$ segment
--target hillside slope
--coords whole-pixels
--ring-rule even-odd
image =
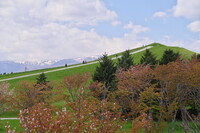
[[[20,78],[18,79],[14,79],[7,81],[7,82],[11,83],[11,87],[14,87],[17,83],[18,81],[23,80],[28,80],[34,82],[37,76],[38,75],[34,75],[35,74],[49,71],[50,70],[55,70],[54,72],[48,73],[46,73],[48,80],[52,81],[61,82],[64,77],[67,76],[71,75],[76,73],[79,74],[87,72],[93,73],[95,69],[98,64],[98,62],[97,62],[93,64],[89,64],[82,66],[78,66],[73,68],[67,69],[64,68],[66,67],[58,67],[46,69],[32,71],[17,73],[6,75],[2,75],[0,76],[0,80],[10,78],[26,75],[30,74],[34,74],[32,75],[34,76]],[[145,51],[143,50],[148,47],[153,54],[159,59],[162,57],[163,52],[167,49],[171,49],[176,52],[179,52],[182,57],[182,58],[187,59],[191,58],[191,55],[195,53],[193,52],[183,48],[177,47],[172,47],[166,46],[158,43],[154,43],[149,45],[148,45],[134,49],[131,49],[130,52],[135,54],[132,55],[134,59],[134,63],[137,64],[139,63],[141,57]],[[108,56],[111,58],[118,57],[123,53],[118,53],[116,54]],[[63,69],[59,71],[56,71],[58,69]],[[138,53],[133,53],[136,52]],[[149,48],[150,47],[152,48]],[[144,51],[141,51],[142,50]]]
[[[145,46],[147,47],[148,46],[152,46],[152,48],[150,48],[150,51],[156,56],[158,60],[160,60],[162,56],[164,51],[168,49],[170,49],[174,51],[175,52],[179,52],[179,55],[180,53],[182,59],[190,59],[193,54],[195,54],[195,52],[193,52],[184,48],[178,47],[172,47],[164,45],[158,43],[154,43],[149,45]],[[140,59],[144,52],[145,51],[141,52],[137,54],[133,55],[134,59],[134,61],[136,64],[139,63]]]

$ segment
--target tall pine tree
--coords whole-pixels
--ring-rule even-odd
[[[104,83],[107,90],[108,89],[110,91],[116,90],[114,89],[116,88],[115,79],[116,67],[111,59],[108,58],[107,54],[104,54],[102,58],[101,58],[99,62],[99,66],[97,66],[93,76],[93,80],[96,81]],[[105,98],[105,95],[104,96]]]
[[[170,62],[176,61],[179,57],[180,56],[179,53],[175,53],[174,51],[169,49],[170,50],[165,50],[159,64],[161,65],[165,65],[169,63]]]
[[[134,63],[133,64],[133,59],[130,54],[129,50],[125,50],[127,51],[123,52],[121,58],[118,59],[118,68],[126,70],[130,68]]]
[[[154,65],[158,63],[158,62],[156,58],[149,49],[146,49],[145,53],[143,55],[140,60],[140,63],[143,64],[148,65],[146,64],[153,65]]]

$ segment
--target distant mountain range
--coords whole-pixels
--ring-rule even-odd
[[[0,61],[0,74],[11,73],[21,72],[34,70],[48,68],[62,66],[66,65],[64,64],[71,65],[81,63],[84,61],[92,61],[97,59],[101,57],[98,54],[97,56],[93,56],[84,58],[65,59],[59,60],[52,60],[36,61]]]

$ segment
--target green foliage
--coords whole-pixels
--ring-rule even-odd
[[[3,83],[0,83],[0,115],[4,112],[10,108],[9,102],[11,100],[9,99],[12,94],[12,90],[8,90],[9,84],[5,82],[1,82]]]
[[[7,123],[11,126],[11,130],[14,130],[14,128],[17,133],[23,131],[21,127],[18,125],[20,125],[20,121],[18,120],[0,120],[0,133],[6,133],[6,128],[5,127]]]
[[[45,74],[43,73],[41,73],[37,79],[36,77],[37,83],[37,84],[44,85],[45,85],[50,81],[47,81],[47,78]]]
[[[200,60],[200,54],[198,54],[197,57],[198,60]]]
[[[169,63],[170,62],[176,61],[179,57],[180,56],[178,52],[176,54],[173,50],[169,49],[167,50],[165,50],[159,64],[161,65],[165,65]]]
[[[1,74],[0,79],[5,79],[10,78],[32,74],[40,73],[44,72],[45,74],[48,78],[48,80],[58,82],[56,83],[60,83],[63,79],[65,76],[69,76],[75,74],[82,74],[86,72],[91,72],[89,73],[93,74],[97,65],[100,65],[97,63],[93,64],[89,64],[89,63],[83,66],[77,66],[81,64],[73,65],[78,67],[73,68],[70,68],[72,66],[70,64],[67,68],[63,66],[61,67],[57,67],[45,69],[43,69],[31,71],[17,73],[2,75]],[[153,46],[150,50],[157,58],[157,59],[161,59],[164,51],[167,49],[171,49],[175,52],[179,52],[181,56],[181,59],[190,59],[194,52],[188,50],[183,48],[177,47],[171,47],[155,43],[152,44],[148,45],[147,45],[144,47],[140,47],[135,49],[131,49],[128,51],[133,52],[135,52],[139,50],[143,49],[146,47]],[[9,89],[14,88],[17,84],[18,81],[23,80],[27,80],[33,82],[35,82],[35,80],[37,76],[35,75],[32,76],[10,80],[7,82],[11,84],[10,85]],[[134,56],[134,62],[135,64],[139,64],[142,56],[145,52],[146,51],[142,51],[138,53],[135,53]],[[60,71],[55,71],[50,73],[46,73],[47,71],[60,69],[64,68],[66,68]],[[114,55],[109,56],[110,58],[112,57],[116,57],[116,54]],[[121,53],[117,53],[118,56],[120,56],[123,54]],[[68,69],[69,67],[70,69]]]
[[[140,60],[140,63],[143,64],[148,65],[146,64],[153,65],[157,64],[157,62],[158,62],[156,58],[149,49],[146,49],[145,53],[143,55]]]
[[[93,76],[93,80],[96,81],[101,82],[105,84],[106,88],[110,87],[111,89],[109,90],[113,90],[115,87],[115,82],[114,84],[115,78],[116,66],[114,64],[112,60],[108,58],[107,54],[104,54],[102,58],[101,58],[99,62],[99,66],[97,66]]]
[[[122,54],[121,58],[118,59],[118,68],[120,68],[126,70],[130,68],[134,63],[133,64],[133,59],[130,54],[130,52],[131,51],[127,50],[123,53]]]

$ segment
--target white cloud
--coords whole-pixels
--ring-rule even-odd
[[[1,60],[30,60],[53,59],[60,59],[67,58],[82,57],[105,53],[112,54],[116,52],[120,52],[129,48],[134,48],[144,44],[148,44],[152,42],[149,38],[137,36],[137,33],[145,32],[149,31],[149,28],[138,25],[134,25],[131,21],[128,25],[124,26],[125,30],[130,28],[131,32],[125,34],[121,37],[110,38],[100,35],[93,30],[81,30],[79,26],[90,25],[94,25],[102,21],[110,21],[113,27],[121,23],[117,20],[117,14],[113,11],[106,8],[102,0],[28,0],[4,0],[0,2],[0,37],[1,35],[0,44],[0,50]]]
[[[120,52],[128,48],[132,48],[140,46],[143,44],[147,44],[153,41],[148,38],[140,37],[133,33],[126,34],[120,38],[110,38],[97,34],[93,29],[89,30],[80,30],[79,28],[63,25],[52,23],[45,24],[41,26],[31,28],[24,25],[18,24],[11,22],[7,21],[7,25],[10,25],[5,27],[4,23],[0,21],[0,28],[2,32],[0,32],[1,39],[0,40],[1,47],[0,48],[1,59],[8,60],[30,60],[53,59],[58,59],[80,57],[84,57],[92,55],[102,54],[105,52],[112,54],[116,52]]]
[[[122,23],[119,21],[114,21],[110,24],[112,24],[112,26],[116,26]]]
[[[183,40],[182,44],[182,48],[183,47],[192,51],[195,52],[199,53],[200,49],[200,40],[192,40],[188,42],[184,42]]]
[[[200,21],[195,21],[191,23],[186,27],[191,31],[194,32],[200,32]]]
[[[146,32],[150,30],[148,27],[140,26],[142,25],[135,25],[131,22],[128,23],[128,24],[124,26],[124,29],[128,29],[133,31],[131,32],[137,33]]]
[[[200,48],[200,40],[195,40],[193,43],[192,47],[194,51],[198,52],[199,54]]]
[[[117,15],[114,11],[107,9],[104,4],[101,0],[75,0],[71,1],[65,0],[42,0],[38,1],[32,0],[6,0],[0,2],[0,37],[1,35],[0,43],[1,47],[0,48],[1,60],[25,60],[48,59],[53,59],[57,58],[59,59],[93,55],[96,54],[101,54],[105,52],[112,53],[117,51],[121,51],[124,47],[125,42],[120,38],[109,38],[102,36],[98,35],[94,30],[81,30],[76,26],[90,25],[94,25],[102,21],[111,21],[115,25],[120,23],[116,21]]]
[[[73,1],[65,0],[41,0],[37,1],[33,0],[5,0],[7,1],[0,2],[0,17],[5,17],[3,18],[11,19],[18,22],[30,24],[37,24],[53,22],[67,23],[73,25],[94,25],[99,22],[102,21],[112,21],[116,19],[117,18],[117,14],[113,11],[110,10],[105,7],[104,3],[100,0],[71,0]]]
[[[182,16],[188,19],[200,19],[200,1],[198,0],[177,0],[177,4],[176,5],[173,9],[173,12],[174,16]]]
[[[168,15],[164,12],[158,11],[160,12],[155,12],[153,16],[153,17],[166,18],[167,16]]]

